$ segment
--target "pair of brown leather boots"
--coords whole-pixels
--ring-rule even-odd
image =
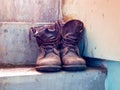
[[[79,56],[79,52],[78,45],[79,41],[80,41],[84,26],[82,22],[78,20],[71,20],[64,24],[60,24],[62,23],[58,22],[52,25],[47,25],[35,27],[31,28],[33,32],[38,44],[40,48],[40,53],[37,59],[36,64],[36,70],[39,71],[45,71],[49,72],[54,71],[60,71],[62,69],[68,71],[80,71],[85,69],[86,67],[86,63],[84,59]]]

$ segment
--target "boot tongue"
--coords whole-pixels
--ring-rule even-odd
[[[70,39],[70,36],[69,38],[63,39],[63,46],[62,46],[64,54],[65,55],[70,52],[75,54],[78,55],[79,55],[78,47],[79,39],[80,38],[75,39],[77,38],[72,38],[72,35]]]
[[[75,48],[75,46],[77,46],[79,42],[79,38],[77,36],[76,38],[77,34],[76,36],[74,35],[71,33],[66,34],[63,38],[63,42],[62,40],[63,44],[63,47]]]

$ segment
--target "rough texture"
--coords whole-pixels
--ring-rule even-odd
[[[30,41],[29,35],[29,31],[30,27],[35,25],[37,23],[47,24],[48,23],[53,23],[60,18],[60,0],[0,0],[0,67],[2,67],[1,65],[5,64],[6,65],[10,64],[13,65],[26,65],[35,64],[35,62],[39,52],[39,49],[36,43],[35,37],[34,39],[33,36],[31,40]]]
[[[34,64],[38,55],[39,51],[38,44],[37,46],[35,38],[31,35],[31,39],[30,41],[29,34],[29,30],[32,25],[33,24],[23,23],[0,23],[0,64],[11,64],[15,65],[30,64]]]
[[[0,69],[0,74],[1,72],[0,79],[0,90],[105,90],[104,84],[106,76],[106,73],[104,73],[100,70],[94,69],[89,69],[85,71],[81,72],[67,72],[49,73],[40,73],[36,72],[33,68],[17,68],[15,69]]]
[[[59,0],[0,0],[0,22],[53,22],[57,20],[58,20],[59,16],[60,6]]]

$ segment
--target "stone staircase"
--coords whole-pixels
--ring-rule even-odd
[[[3,22],[5,23],[0,23],[0,67],[0,90],[105,90],[105,83],[106,75],[106,71],[105,69],[101,69],[89,68],[85,71],[79,72],[67,72],[63,71],[55,73],[41,73],[34,70],[34,67],[25,67],[15,68],[17,67],[11,68],[2,68],[5,67],[7,65],[17,66],[21,65],[28,66],[33,64],[34,65],[39,52],[38,46],[37,46],[35,38],[31,36],[31,40],[29,37],[29,29],[32,25],[31,23],[27,23],[21,22],[23,23],[19,23],[11,22],[13,23]],[[37,24],[40,25],[42,24]]]
[[[55,22],[55,21],[60,19],[62,14],[61,5],[61,0],[9,0],[9,2],[6,0],[0,0],[1,7],[0,8],[0,56],[0,90],[105,90],[106,69],[101,69],[89,68],[85,71],[79,72],[67,72],[63,71],[54,73],[42,73],[38,72],[33,68],[35,67],[21,67],[17,68],[16,66],[25,66],[34,65],[37,57],[39,53],[39,49],[36,43],[36,41],[34,37],[30,34],[29,30],[31,26],[35,26],[39,25],[48,24]],[[2,68],[7,66],[5,65],[15,67],[13,68]],[[24,5],[24,10],[23,8]]]

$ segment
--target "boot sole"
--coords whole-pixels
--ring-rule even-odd
[[[86,69],[87,68],[86,65],[63,65],[63,70],[68,71],[82,71]]]
[[[44,72],[56,72],[61,70],[61,66],[51,65],[49,66],[37,66],[35,67],[37,71]]]

